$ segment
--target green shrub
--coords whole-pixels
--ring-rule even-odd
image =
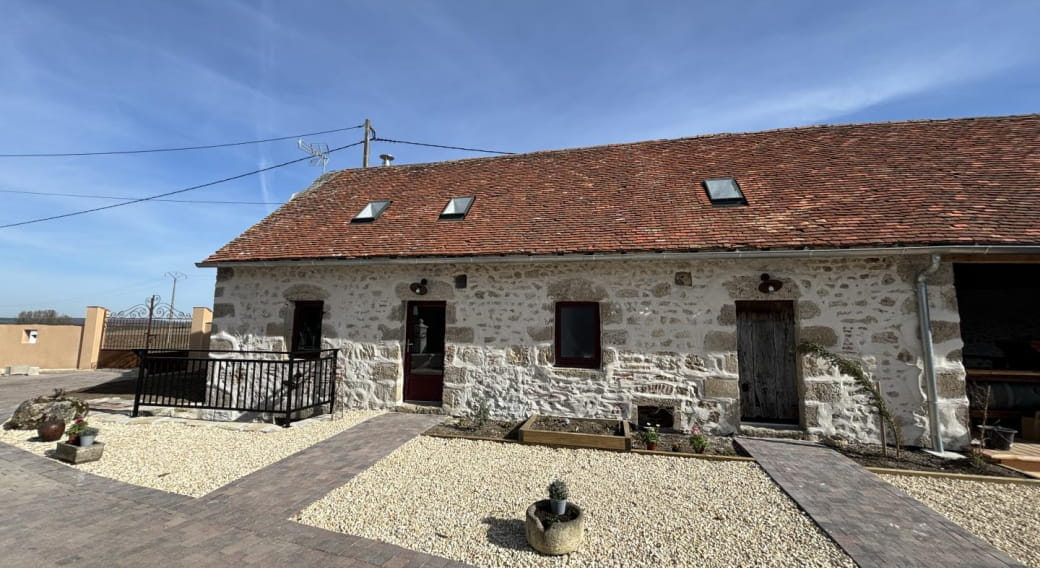
[[[569,499],[569,489],[567,485],[564,481],[557,479],[552,482],[548,487],[550,499],[558,501]]]

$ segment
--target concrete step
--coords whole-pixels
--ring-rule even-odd
[[[414,403],[407,402],[396,405],[393,412],[412,414],[419,414],[442,415],[446,414],[440,404],[432,403]]]
[[[742,436],[758,438],[773,438],[803,440],[810,439],[809,434],[796,425],[757,423],[743,423],[739,428],[739,435]]]

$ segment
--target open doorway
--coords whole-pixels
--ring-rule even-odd
[[[967,392],[971,405],[972,423],[977,424],[985,418],[987,423],[1023,431],[1024,420],[1035,420],[1040,409],[1040,264],[959,263],[954,265],[956,291],[960,316],[960,328],[963,341],[963,362],[967,372]]]
[[[404,399],[408,401],[441,403],[443,396],[443,381],[445,338],[445,302],[414,301],[408,303],[407,332],[407,342],[405,358]]]

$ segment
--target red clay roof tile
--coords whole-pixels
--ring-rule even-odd
[[[210,256],[205,262],[299,259],[406,257],[455,257],[495,255],[820,248],[959,244],[1040,245],[1040,115],[797,128],[745,134],[726,134],[435,163],[348,170],[332,173]],[[736,177],[749,205],[745,207],[713,207],[703,189],[702,180],[715,177]],[[449,197],[477,196],[465,220],[438,220]],[[393,200],[388,209],[373,223],[353,224],[349,222],[370,200]]]

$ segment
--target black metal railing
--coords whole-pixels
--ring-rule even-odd
[[[284,414],[286,426],[292,419],[292,415],[304,410],[328,405],[331,410],[335,396],[338,349],[330,349],[314,352],[300,353],[265,351],[192,351],[187,358],[181,353],[167,351],[135,350],[140,362],[133,416],[137,416],[141,406],[153,406]]]

